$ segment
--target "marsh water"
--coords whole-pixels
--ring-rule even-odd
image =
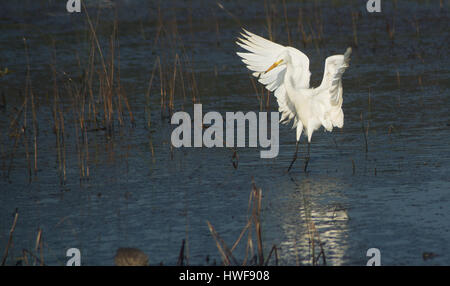
[[[176,265],[183,238],[186,242],[185,263],[192,265],[209,265],[223,262],[207,224],[208,220],[227,244],[232,246],[247,223],[249,198],[253,180],[262,191],[261,225],[264,255],[276,245],[279,265],[310,265],[319,251],[311,239],[311,224],[315,227],[328,265],[366,265],[368,248],[379,248],[383,265],[450,265],[450,203],[449,50],[448,1],[382,1],[382,13],[367,13],[365,1],[226,1],[86,1],[81,13],[67,13],[64,1],[11,1],[0,4],[0,70],[9,69],[0,79],[0,250],[6,248],[15,211],[19,214],[6,264],[17,264],[24,248],[35,253],[49,265],[66,265],[66,249],[79,248],[83,265],[112,265],[118,247],[136,247],[149,254],[150,264]],[[239,49],[235,43],[242,27],[286,45],[290,42],[310,57],[313,87],[320,84],[325,57],[353,48],[352,61],[343,78],[345,127],[328,132],[316,131],[313,135],[308,173],[302,172],[306,147],[303,136],[298,159],[292,171],[285,173],[295,150],[295,130],[280,124],[280,153],[275,159],[260,159],[260,148],[238,148],[236,154],[230,148],[173,148],[170,139],[172,130],[167,103],[161,101],[161,85],[169,86],[177,54],[184,65],[177,75],[173,101],[173,111],[184,110],[192,115],[194,102],[203,104],[203,112],[276,111],[277,106],[273,96],[261,98],[261,85],[253,86],[249,73],[236,54]],[[86,13],[95,27],[99,47],[107,59],[113,25],[117,27],[115,65],[120,71],[121,90],[126,95],[129,107],[113,113],[113,129],[103,128],[100,111],[97,125],[87,119],[88,131],[81,135],[73,97],[67,92],[67,86],[83,77],[92,45],[100,58]],[[59,92],[59,106],[66,131],[57,139],[55,121],[55,84]],[[233,254],[241,262],[245,255],[245,237]],[[165,63],[166,83],[162,85],[157,60]],[[39,228],[42,232],[42,246],[36,250],[36,239]],[[61,155],[64,155],[65,175],[61,170]]]

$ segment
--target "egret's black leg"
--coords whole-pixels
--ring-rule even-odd
[[[299,141],[297,141],[296,144],[296,149],[292,162],[291,162],[287,171],[288,172],[289,172],[297,158],[298,149],[299,145]]]
[[[307,154],[305,158],[304,172],[305,172],[306,174],[308,165],[310,158],[310,142],[308,142]]]

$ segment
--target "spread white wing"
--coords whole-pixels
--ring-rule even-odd
[[[254,71],[253,76],[257,77],[259,82],[265,85],[268,90],[273,91],[277,89],[283,82],[286,67],[283,64],[275,68],[268,73],[264,73],[276,60],[279,55],[287,48],[256,35],[243,29],[245,33],[240,33],[244,38],[238,38],[237,44],[249,52],[247,53],[237,52],[249,70]]]
[[[349,67],[350,57],[352,50],[349,46],[343,55],[336,55],[328,57],[325,62],[325,66],[323,78],[321,85],[317,89],[322,91],[320,94],[325,97],[324,99],[328,101],[330,108],[325,115],[325,122],[322,123],[327,130],[331,131],[332,127],[334,126],[342,128],[343,124],[343,113],[341,108],[343,100],[342,77],[347,67]]]
[[[266,70],[274,64],[280,54],[287,49],[291,50],[291,48],[280,45],[261,37],[243,29],[242,38],[238,38],[237,44],[249,52],[247,53],[237,52],[249,70],[253,71],[253,76],[257,77],[259,82],[265,85],[269,91],[273,91],[279,106],[279,111],[282,115],[280,122],[288,123],[294,118],[294,128],[297,124],[297,120],[295,117],[295,110],[293,104],[290,102],[283,84],[286,71],[286,65],[280,65],[265,73]]]

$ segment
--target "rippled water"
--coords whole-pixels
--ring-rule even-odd
[[[86,13],[68,14],[60,1],[26,1],[2,3],[0,11],[0,70],[6,68],[11,72],[0,78],[0,91],[7,106],[0,108],[0,200],[0,248],[6,247],[15,209],[20,213],[7,263],[15,264],[23,249],[34,250],[38,228],[43,230],[43,253],[46,265],[66,264],[65,250],[79,247],[84,265],[112,265],[116,249],[122,246],[137,247],[149,255],[151,264],[176,264],[182,240],[186,240],[188,261],[190,265],[221,263],[221,258],[206,222],[210,221],[228,245],[232,245],[247,222],[247,210],[252,178],[263,193],[261,221],[265,255],[276,244],[281,265],[310,265],[312,260],[311,225],[315,228],[325,254],[327,265],[366,265],[368,248],[379,248],[383,265],[450,265],[450,227],[449,134],[448,5],[446,1],[397,1],[395,5],[383,2],[382,14],[367,14],[363,1],[285,1],[291,42],[310,57],[313,86],[320,83],[325,58],[353,46],[352,62],[343,79],[345,127],[326,134],[320,130],[314,133],[308,174],[303,173],[304,143],[293,171],[285,173],[295,149],[295,134],[289,127],[280,126],[280,155],[274,159],[260,159],[258,148],[238,148],[238,169],[233,168],[233,150],[222,148],[172,148],[170,142],[172,127],[166,117],[161,118],[159,76],[157,71],[148,104],[146,93],[156,59],[165,57],[171,67],[175,53],[186,55],[194,72],[198,91],[196,101],[203,103],[203,112],[260,111],[261,106],[246,70],[235,53],[238,49],[234,42],[242,27],[268,38],[267,10],[272,20],[272,36],[283,45],[289,43],[283,1],[225,1],[222,9],[213,1],[85,1],[89,14],[97,28],[99,43],[106,54],[113,23],[117,20],[120,45],[120,77],[136,123],[125,114],[122,128],[116,121],[112,135],[103,130],[88,132],[89,177],[80,179],[79,149],[70,95],[61,92],[66,129],[66,185],[61,185],[53,113],[53,54],[55,50],[58,83],[63,86],[69,76],[80,76],[78,61],[85,64],[90,44]],[[28,48],[31,84],[36,101],[38,133],[37,173],[29,174],[27,152],[34,156],[31,106],[27,105],[28,138],[15,141],[11,125],[24,101],[27,73],[27,57],[23,37]],[[174,109],[192,113],[192,91],[184,96],[180,89],[175,91]],[[303,46],[299,20],[312,41]],[[235,257],[241,262],[245,248],[236,249]],[[365,149],[362,122],[367,131],[368,153]],[[423,253],[437,254],[431,259],[423,260]],[[171,36],[176,21],[178,39]],[[277,110],[272,96],[268,108]],[[164,31],[158,31],[159,18],[164,24]],[[314,255],[321,251],[315,239]]]

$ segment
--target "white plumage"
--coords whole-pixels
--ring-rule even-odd
[[[297,148],[303,129],[306,133],[310,144],[313,132],[322,126],[328,131],[332,131],[333,127],[342,128],[344,117],[342,106],[343,101],[342,76],[349,64],[351,51],[350,46],[343,55],[334,55],[326,58],[323,79],[320,86],[316,88],[310,88],[310,80],[309,59],[305,54],[295,48],[282,46],[245,30],[236,43],[248,52],[237,53],[260,83],[264,84],[267,89],[273,92],[277,100],[281,117],[280,122],[287,124],[292,121],[296,131]]]

